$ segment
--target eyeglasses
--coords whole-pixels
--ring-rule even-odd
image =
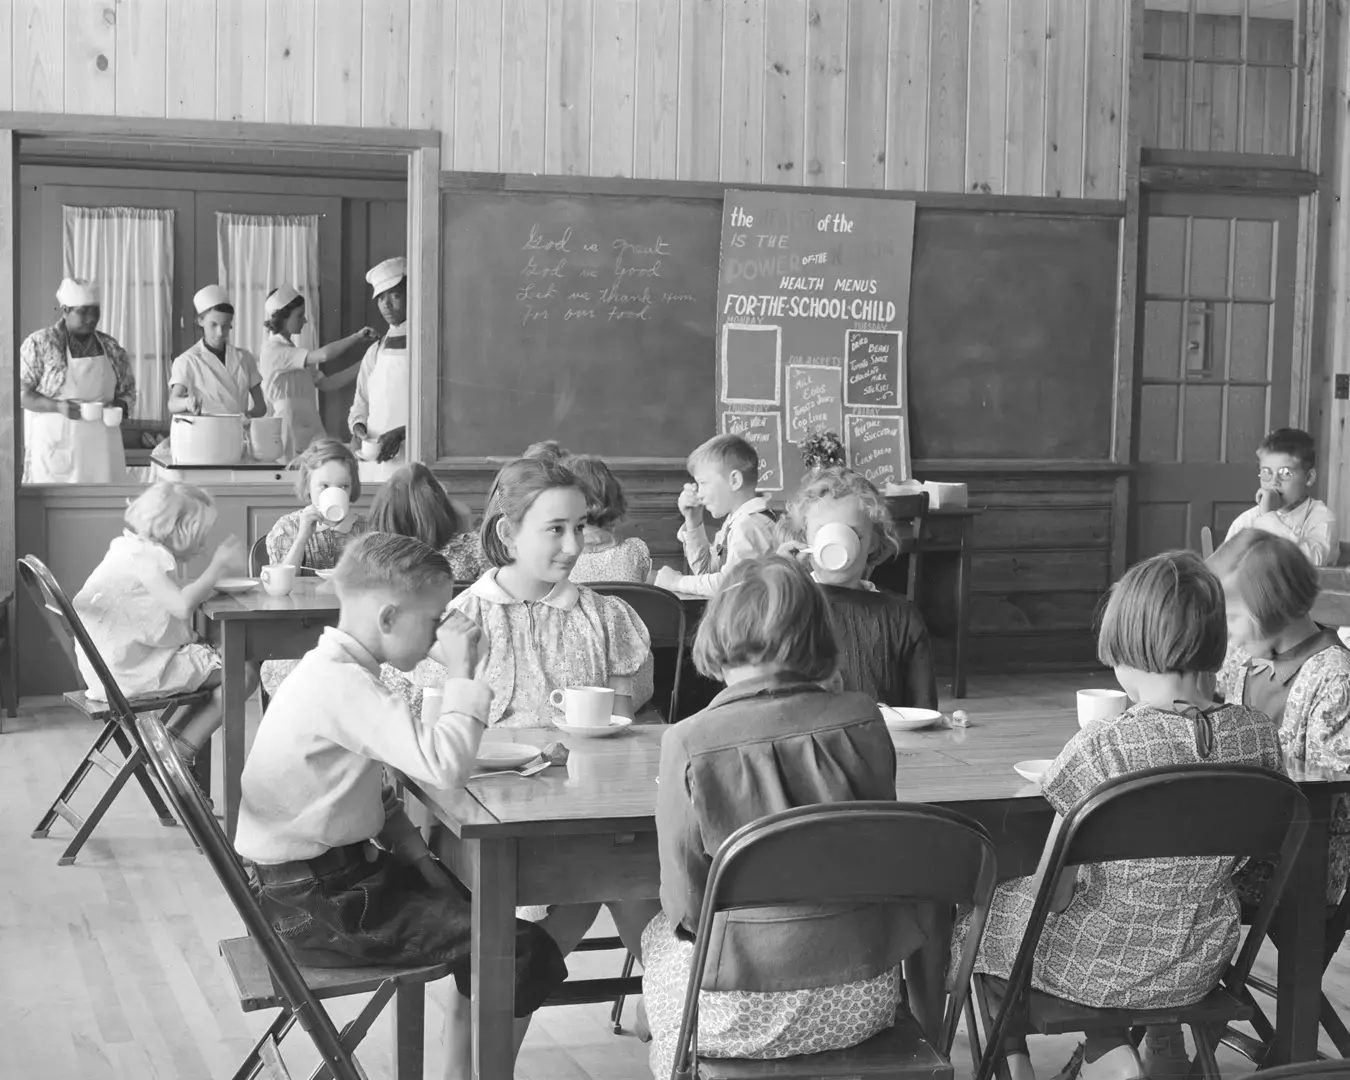
[[[1286,482],[1293,478],[1299,470],[1287,466],[1274,470],[1263,467],[1259,469],[1259,479],[1266,482],[1277,479],[1281,482]]]

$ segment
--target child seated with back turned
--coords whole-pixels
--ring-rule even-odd
[[[759,469],[758,453],[739,435],[726,434],[713,437],[692,451],[686,466],[695,483],[685,485],[677,503],[685,521],[679,532],[691,573],[686,576],[667,566],[659,569],[654,584],[672,591],[701,596],[716,595],[730,569],[742,560],[772,553],[775,548],[774,525],[777,517],[755,490]],[[704,523],[705,511],[715,518],[725,519],[710,546]]]
[[[369,520],[369,530],[414,537],[439,551],[447,558],[457,582],[473,582],[487,567],[479,538],[471,526],[469,509],[451,498],[431,471],[422,463],[413,463],[402,467],[386,480],[372,502]]]
[[[899,547],[892,516],[875,486],[861,474],[848,469],[823,469],[808,477],[790,503],[780,526],[800,558],[810,562],[812,578],[819,583],[828,601],[839,648],[839,672],[844,690],[861,692],[876,702],[894,706],[937,709],[938,697],[930,637],[922,616],[907,598],[878,590],[867,578],[875,566],[894,556]],[[820,529],[827,524],[843,524],[859,538],[858,550],[849,564],[832,571],[816,565],[810,551]]]
[[[236,851],[248,861],[261,908],[300,962],[314,966],[451,964],[461,996],[470,994],[471,905],[448,874],[435,862],[382,776],[386,765],[431,788],[461,787],[472,769],[494,695],[489,687],[471,679],[478,656],[479,632],[463,615],[446,611],[455,584],[445,557],[414,538],[371,533],[349,544],[333,578],[340,605],[339,621],[297,665],[265,712],[243,774]],[[566,978],[566,966],[553,940],[534,923],[516,922],[516,1016],[527,1016]],[[408,671],[430,653],[446,671],[439,716],[419,716],[379,682],[382,662]],[[468,1010],[450,1008],[446,1042],[463,1047]],[[451,1055],[446,1076],[469,1076],[467,1060]]]
[[[574,455],[563,462],[575,475],[587,500],[587,512],[582,550],[572,570],[571,579],[580,583],[603,582],[623,582],[646,583],[651,570],[651,555],[645,542],[637,537],[628,537],[621,541],[617,540],[614,530],[627,516],[627,501],[621,484],[603,460],[593,455]]]
[[[1327,505],[1308,494],[1317,477],[1315,462],[1315,444],[1311,435],[1298,429],[1282,428],[1273,431],[1263,438],[1257,449],[1260,485],[1255,498],[1256,505],[1239,516],[1228,530],[1225,540],[1230,540],[1244,529],[1253,528],[1281,536],[1295,543],[1314,566],[1335,566],[1339,556],[1338,530],[1335,517]]]

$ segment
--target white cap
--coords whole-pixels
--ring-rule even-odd
[[[62,307],[73,308],[99,305],[99,295],[97,286],[92,282],[84,279],[64,278],[56,293],[56,300]]]
[[[365,278],[372,288],[372,296],[376,297],[393,288],[407,276],[407,262],[405,257],[400,256],[385,260],[369,270]]]
[[[229,296],[223,287],[217,284],[213,284],[204,287],[194,295],[193,301],[196,312],[200,315],[218,306],[230,304]]]
[[[297,299],[303,299],[300,293],[291,285],[281,285],[271,295],[267,297],[264,306],[265,314],[271,315],[284,308]]]

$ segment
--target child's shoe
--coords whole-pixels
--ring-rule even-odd
[[[1184,1035],[1178,1026],[1175,1031],[1156,1035],[1151,1028],[1146,1033],[1142,1058],[1143,1067],[1150,1080],[1182,1080],[1190,1074],[1191,1061],[1187,1054]]]
[[[1094,1062],[1084,1060],[1079,1076],[1079,1080],[1143,1080],[1146,1074],[1138,1054],[1134,1047],[1127,1044],[1112,1049]]]

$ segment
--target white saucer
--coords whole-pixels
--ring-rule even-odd
[[[218,580],[215,584],[215,589],[220,592],[231,594],[247,592],[259,586],[259,579],[250,577],[226,577]]]
[[[558,729],[569,735],[586,738],[602,738],[611,736],[629,727],[633,723],[629,717],[611,717],[610,724],[602,727],[592,726],[579,726],[569,725],[555,717],[552,722]]]
[[[336,568],[331,569],[323,569],[315,571],[316,576],[323,580],[327,580],[333,577],[336,572]]]
[[[1032,783],[1039,783],[1043,775],[1052,763],[1052,759],[1032,759],[1016,763],[1013,767],[1015,771],[1025,779]]]
[[[941,720],[941,713],[934,710],[879,705],[886,727],[892,731],[905,731],[920,730],[931,727]]]
[[[481,746],[475,761],[475,768],[486,771],[514,769],[539,757],[539,748],[525,744],[502,743]]]

